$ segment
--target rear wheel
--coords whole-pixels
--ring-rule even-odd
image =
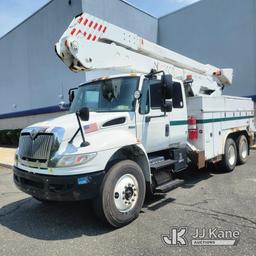
[[[249,150],[248,141],[246,137],[247,136],[242,135],[238,137],[237,142],[238,159],[238,163],[241,164],[245,164],[248,158],[249,154]]]
[[[99,195],[94,203],[96,214],[102,219],[107,222],[111,225],[115,227],[121,227],[128,224],[138,217],[138,216],[143,204],[145,196],[145,181],[143,173],[140,167],[134,162],[129,160],[125,160],[118,163],[113,166],[108,172],[105,177],[103,181]]]
[[[237,163],[237,149],[235,141],[231,138],[229,138],[226,140],[224,154],[222,158],[221,165],[221,166],[223,170],[228,172],[233,171]]]

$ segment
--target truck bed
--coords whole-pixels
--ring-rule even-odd
[[[248,98],[229,96],[217,96],[215,97],[203,96],[194,97],[188,98],[188,116],[195,116],[197,120],[198,139],[190,142],[201,151],[205,151],[206,160],[214,158],[223,154],[226,138],[230,131],[246,130],[254,130],[254,105],[252,100]]]

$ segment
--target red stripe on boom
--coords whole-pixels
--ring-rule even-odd
[[[75,33],[76,29],[74,28],[73,28],[70,34],[73,35]]]
[[[88,20],[87,18],[84,22],[84,26],[86,26],[86,25],[88,21]]]
[[[93,21],[91,21],[89,25],[90,28],[93,24]]]
[[[98,31],[102,31],[101,30],[103,26],[101,24],[98,29]]]

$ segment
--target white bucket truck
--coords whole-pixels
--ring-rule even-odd
[[[221,95],[224,87],[232,83],[233,69],[221,69],[203,64],[152,43],[134,34],[91,15],[85,13],[75,17],[70,25],[56,45],[56,53],[71,70],[76,72],[84,71],[91,80],[69,91],[70,113],[54,119],[32,125],[22,130],[14,168],[14,180],[19,189],[41,201],[68,201],[93,199],[96,213],[113,226],[118,227],[128,224],[138,216],[143,204],[146,193],[165,192],[179,185],[183,181],[175,179],[175,174],[187,168],[189,162],[201,169],[211,162],[219,162],[222,169],[232,171],[236,165],[245,163],[249,154],[249,147],[254,141],[254,111],[252,99]]]

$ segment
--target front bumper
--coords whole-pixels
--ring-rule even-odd
[[[88,199],[96,197],[105,174],[105,172],[103,171],[81,175],[57,176],[37,174],[25,171],[22,170],[14,166],[13,169],[13,175],[14,181],[16,185],[20,190],[37,198],[42,199],[53,201],[75,201]]]

